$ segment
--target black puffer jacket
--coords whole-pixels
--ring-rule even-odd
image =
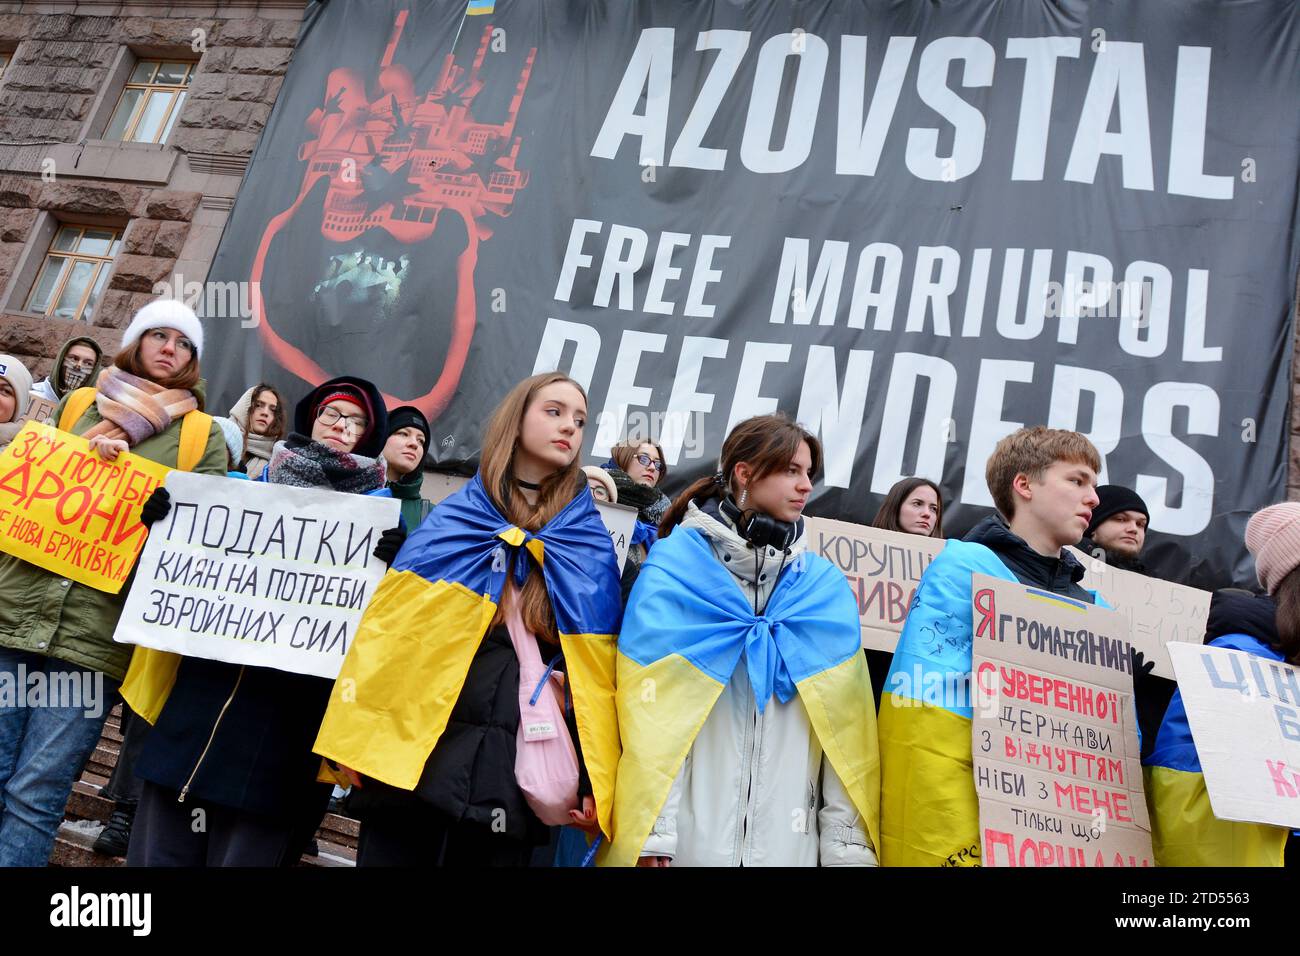
[[[311,751],[332,687],[332,680],[271,669],[187,657],[180,664],[173,692],[145,743],[134,772],[141,778],[178,792],[188,787],[187,796],[280,819],[323,814],[332,787],[315,782],[321,759]]]
[[[1244,634],[1255,637],[1274,648],[1278,646],[1279,640],[1276,619],[1276,601],[1265,595],[1256,595],[1236,589],[1226,588],[1213,592],[1208,613],[1205,643],[1229,634]]]
[[[962,540],[984,545],[992,550],[1021,583],[1094,604],[1094,595],[1078,584],[1085,574],[1085,567],[1068,552],[1063,551],[1060,557],[1049,557],[1037,553],[1021,538],[1013,533],[999,516],[993,515],[981,520]]]
[[[362,818],[391,814],[418,818],[432,810],[456,823],[467,822],[490,827],[513,838],[537,844],[547,843],[549,831],[530,810],[515,778],[516,739],[519,725],[519,664],[505,624],[489,629],[471,662],[465,680],[442,736],[427,760],[416,790],[410,793],[368,778],[349,797],[349,811]],[[570,735],[578,752],[580,769],[579,794],[591,794],[572,709],[566,714]],[[558,652],[558,646],[537,640],[542,659],[548,663]],[[563,671],[563,659],[555,665]]]

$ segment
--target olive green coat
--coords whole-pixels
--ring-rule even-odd
[[[115,595],[84,586],[8,554],[0,554],[0,647],[49,656],[105,674],[117,682],[123,678],[135,647],[116,643],[111,639],[133,578]],[[171,468],[177,465],[181,425],[179,418],[167,430],[142,441],[130,452]],[[198,474],[225,475],[228,451],[220,427],[213,421],[202,458],[193,471]],[[94,403],[70,430],[79,436],[102,420]],[[203,409],[205,383],[201,382],[193,389]],[[64,398],[54,420],[63,412]]]

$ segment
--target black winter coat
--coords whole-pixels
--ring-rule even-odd
[[[1095,603],[1093,594],[1077,584],[1086,574],[1084,566],[1068,552],[1063,551],[1060,557],[1045,556],[1036,552],[1021,538],[1013,533],[999,516],[991,515],[975,525],[963,540],[981,544],[990,548],[1022,584],[1029,585],[1089,603]]]
[[[182,660],[173,689],[145,744],[134,772],[141,778],[178,792],[188,786],[187,796],[281,819],[324,812],[332,786],[315,782],[321,759],[311,751],[330,695],[332,681],[308,675],[187,657]]]
[[[472,660],[446,727],[428,760],[414,792],[404,791],[368,778],[349,797],[349,811],[362,819],[393,815],[418,818],[432,811],[456,823],[480,824],[512,838],[536,844],[546,844],[550,833],[531,811],[515,779],[516,738],[519,724],[519,665],[507,628],[503,623],[489,630]],[[591,794],[572,709],[565,715],[580,763],[579,794]],[[557,646],[538,640],[542,660],[548,662],[559,652]],[[555,665],[563,671],[563,660]]]

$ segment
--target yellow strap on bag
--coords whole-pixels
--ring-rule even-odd
[[[132,656],[131,663],[119,692],[123,699],[132,710],[152,725],[156,722],[174,685],[181,655],[141,646],[137,646]],[[212,424],[212,416],[196,410],[189,413],[182,419],[177,460],[177,470],[192,471],[204,455]]]
[[[73,426],[82,416],[94,401],[96,396],[96,389],[92,387],[83,387],[75,390],[69,395],[59,420],[58,426],[60,430],[70,432]]]
[[[198,465],[205,453],[214,417],[196,410],[185,415],[182,420],[176,469],[190,473]]]
[[[206,448],[213,420],[212,416],[196,410],[185,415],[182,420],[176,469],[188,472],[193,470],[201,460]],[[97,393],[95,387],[84,387],[75,390],[68,397],[58,424],[59,430],[70,431],[95,400]]]

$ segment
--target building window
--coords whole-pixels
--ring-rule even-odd
[[[146,143],[161,143],[165,141],[181,111],[196,63],[188,62],[143,60],[138,62],[127,83],[107,128],[104,139]]]
[[[61,318],[88,321],[110,273],[113,259],[121,244],[121,231],[104,227],[63,225],[56,234],[33,288],[27,304],[27,311]]]

